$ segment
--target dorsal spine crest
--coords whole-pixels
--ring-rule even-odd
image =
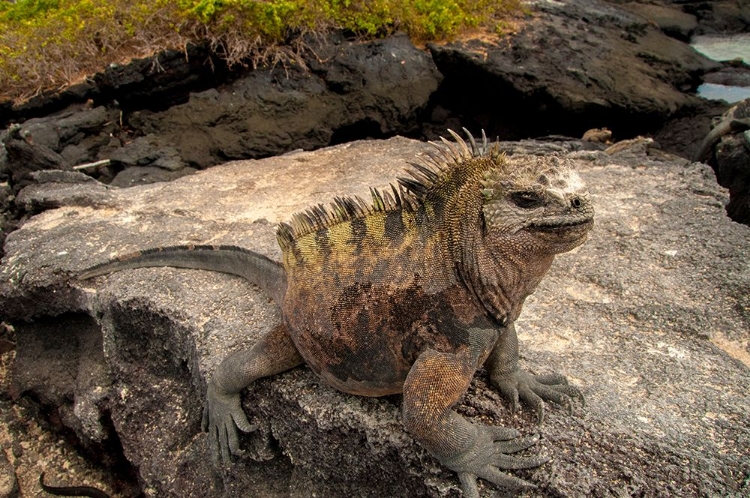
[[[283,250],[293,247],[296,240],[304,236],[330,227],[337,224],[363,218],[378,213],[386,213],[398,210],[413,212],[425,208],[427,204],[446,204],[449,196],[454,195],[470,176],[480,178],[503,161],[497,143],[490,145],[483,130],[481,144],[464,128],[469,141],[468,145],[455,131],[448,130],[456,142],[451,142],[441,137],[441,143],[429,142],[434,148],[415,162],[410,162],[411,169],[407,171],[411,178],[399,177],[396,185],[390,184],[390,190],[370,188],[371,199],[369,203],[358,196],[336,197],[328,207],[320,204],[293,215],[290,223],[281,223],[277,231],[277,239]],[[427,211],[434,212],[434,205]]]

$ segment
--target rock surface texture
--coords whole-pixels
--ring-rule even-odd
[[[367,43],[353,42],[334,37],[330,42],[305,53],[301,60],[305,66],[296,65],[256,71],[218,90],[214,89],[192,95],[187,103],[159,112],[144,111],[131,116],[130,123],[138,129],[164,137],[174,145],[188,164],[206,167],[231,159],[267,157],[300,148],[307,150],[350,140],[358,136],[382,137],[418,131],[420,113],[426,108],[432,93],[437,89],[441,76],[427,53],[416,48],[405,35]]]
[[[206,379],[225,354],[267,332],[280,318],[274,303],[240,278],[193,270],[139,269],[79,283],[73,275],[90,265],[142,248],[186,243],[235,244],[278,258],[273,226],[302,208],[346,194],[368,195],[367,186],[384,186],[429,146],[402,137],[387,140],[355,142],[322,150],[226,164],[168,183],[117,189],[94,182],[74,183],[75,174],[51,175],[19,193],[24,202],[48,208],[8,236],[0,273],[0,318],[14,325],[18,350],[13,373],[14,393],[36,397],[92,448],[116,438],[148,496],[458,496],[458,482],[412,440],[401,427],[400,397],[360,398],[329,389],[306,367],[255,383],[244,398],[244,409],[261,430],[241,440],[247,452],[233,467],[219,471],[212,467],[200,423]],[[722,208],[728,197],[707,166],[660,153],[648,140],[633,140],[602,150],[583,150],[580,141],[502,143],[511,154],[564,154],[575,159],[594,200],[598,220],[588,242],[573,253],[560,256],[536,293],[530,297],[518,323],[524,367],[536,373],[560,371],[584,391],[588,403],[571,414],[550,406],[544,424],[535,427],[531,411],[512,413],[480,371],[457,409],[477,422],[500,424],[543,435],[536,449],[554,458],[538,469],[516,472],[540,487],[527,496],[723,496],[747,494],[750,471],[749,353],[750,327],[750,228],[728,220]],[[485,486],[483,497],[495,492]]]
[[[693,51],[689,45],[667,35],[648,19],[606,2],[595,0],[585,0],[580,2],[533,2],[534,16],[506,39],[477,38],[429,46],[437,67],[445,77],[441,89],[448,106],[460,113],[462,123],[481,126],[493,135],[515,138],[551,134],[582,135],[588,128],[607,126],[619,139],[654,130],[669,117],[685,107],[696,107],[700,99],[686,93],[697,84],[700,74],[720,65]]]

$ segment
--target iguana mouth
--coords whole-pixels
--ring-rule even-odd
[[[531,224],[530,228],[541,231],[553,231],[564,230],[570,228],[589,228],[593,223],[593,217],[581,216],[582,217],[568,218],[549,218],[537,221]]]

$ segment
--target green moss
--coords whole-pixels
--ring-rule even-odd
[[[505,32],[504,19],[521,13],[520,0],[188,0],[21,0],[14,2],[0,0],[0,87],[5,97],[20,98],[39,90],[69,84],[84,75],[98,71],[107,64],[150,55],[166,48],[183,48],[186,44],[208,41],[215,47],[220,47],[230,64],[256,62],[275,47],[302,33],[322,33],[332,29],[342,29],[360,37],[378,37],[402,30],[418,42],[450,38],[464,30],[484,26],[499,32]]]
[[[58,9],[60,2],[57,0],[21,0],[15,3],[7,2],[0,3],[0,13],[4,20],[15,22],[22,21],[39,17],[50,11]]]

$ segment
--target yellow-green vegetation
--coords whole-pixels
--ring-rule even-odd
[[[295,52],[287,46],[306,32],[322,34],[332,29],[342,29],[360,37],[379,37],[398,31],[406,32],[417,42],[452,38],[463,30],[482,27],[501,32],[508,18],[521,11],[520,0],[24,0],[0,0],[0,97],[22,99],[41,90],[65,86],[112,63],[123,63],[132,58],[148,56],[167,48],[182,49],[188,44],[207,42],[231,64],[255,64]]]

